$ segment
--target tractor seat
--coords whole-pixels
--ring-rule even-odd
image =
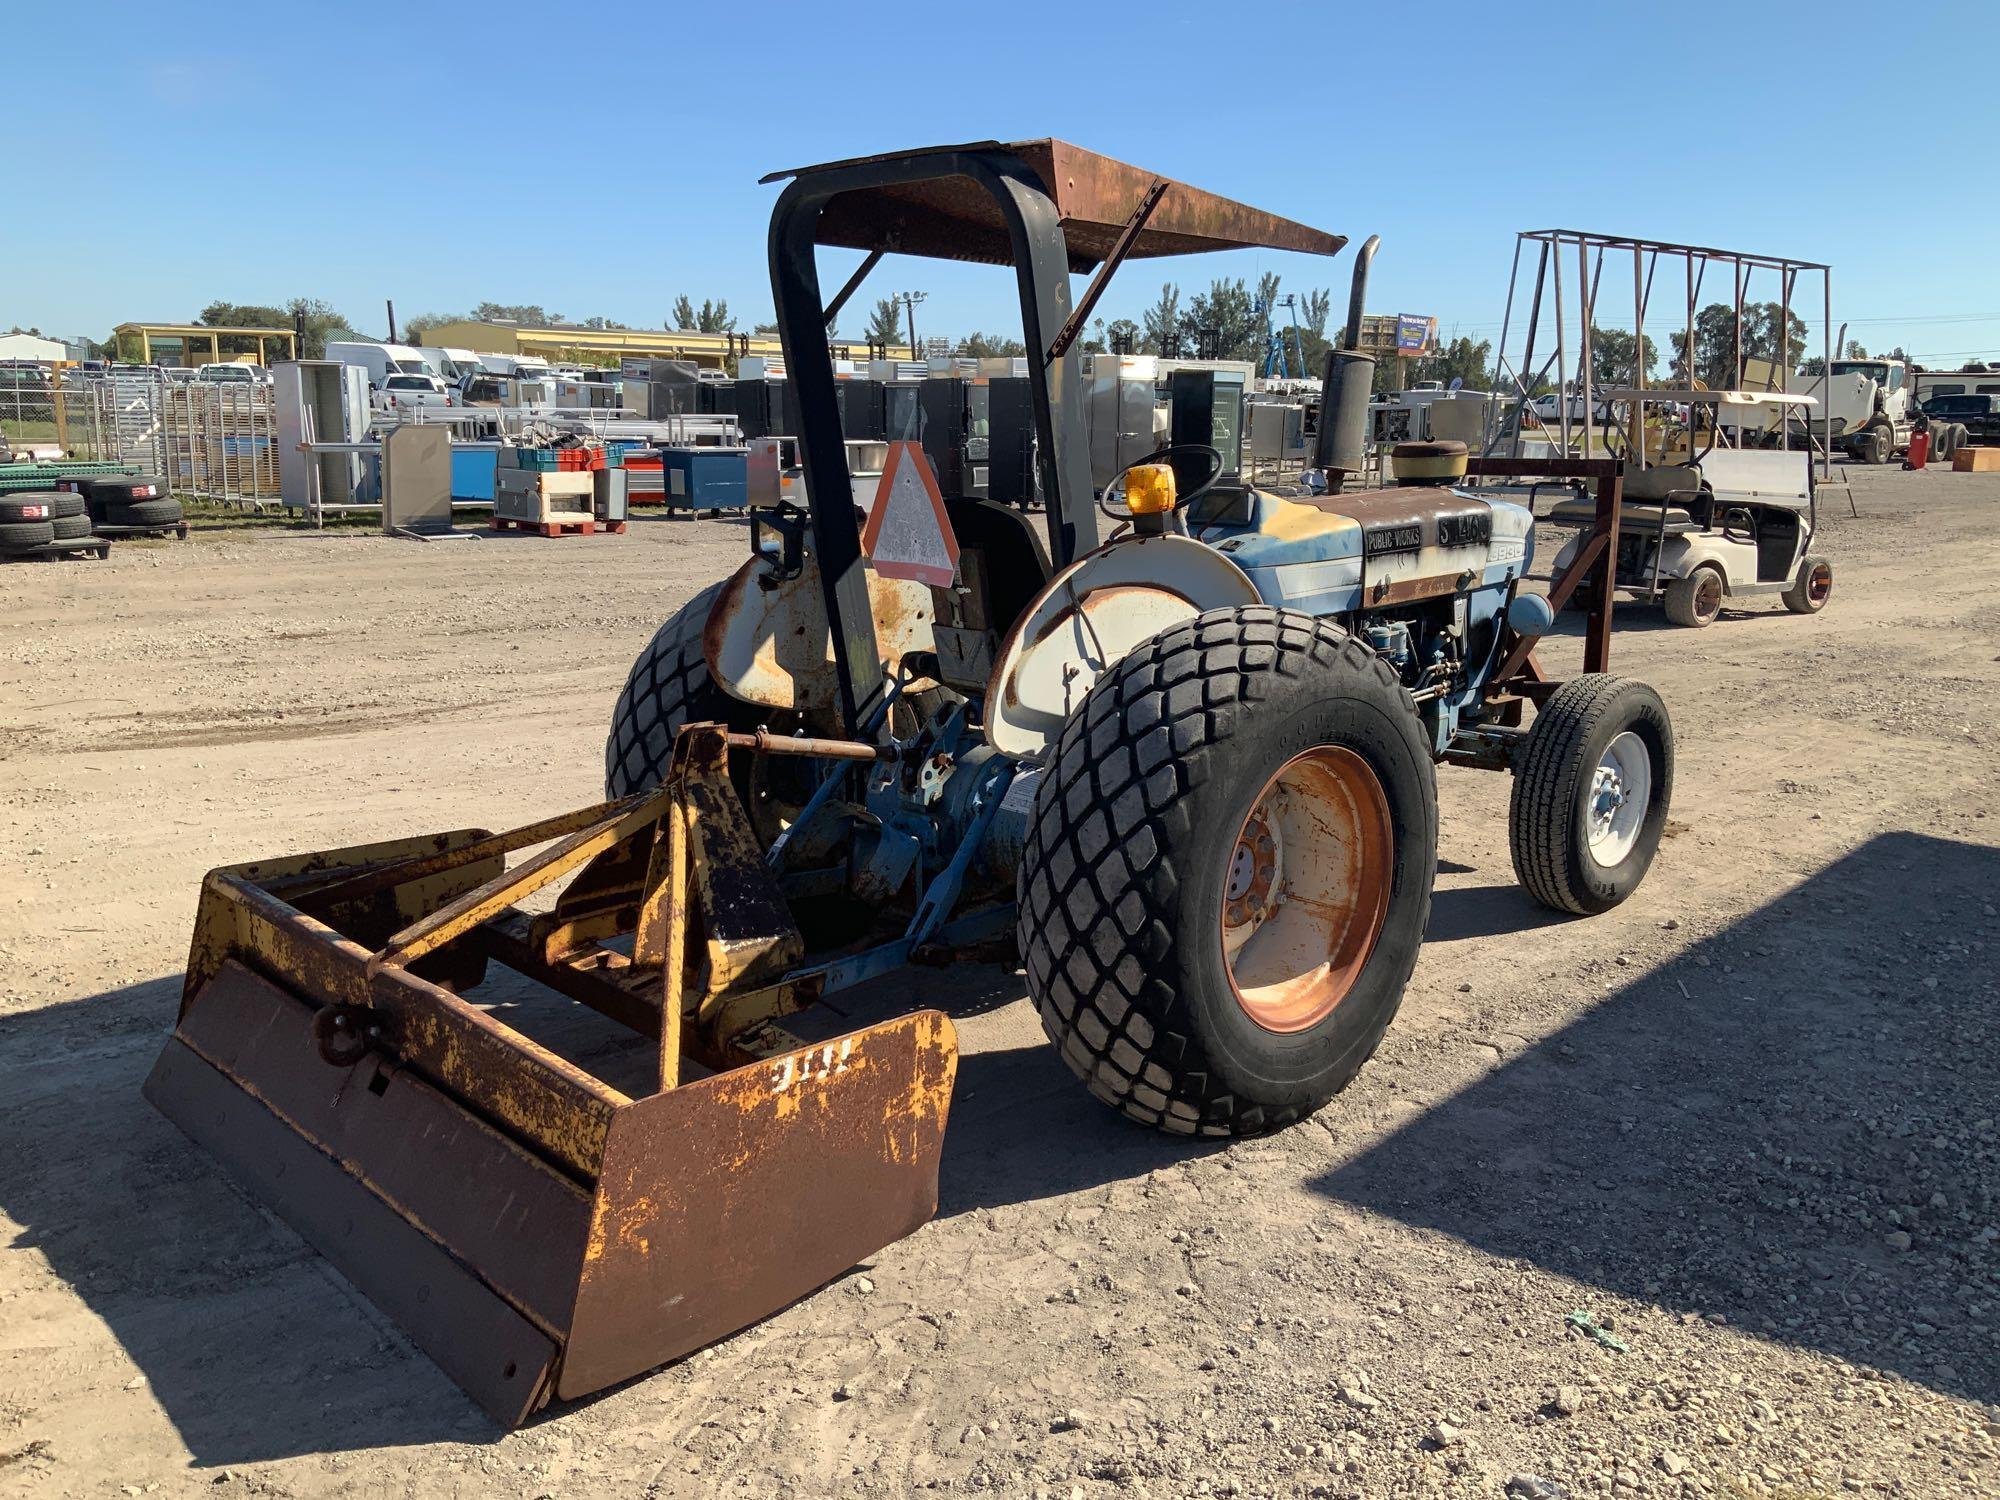
[[[1657,502],[1627,503],[1622,510],[1619,527],[1626,532],[1662,532],[1666,535],[1685,535],[1702,529],[1690,512],[1680,506],[1669,506],[1665,512],[1664,524]],[[1562,526],[1589,527],[1597,517],[1595,499],[1583,498],[1559,502],[1542,518],[1549,523]]]

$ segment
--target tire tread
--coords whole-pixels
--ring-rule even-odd
[[[1599,910],[1572,886],[1569,863],[1570,817],[1580,792],[1578,783],[1587,770],[1578,751],[1606,717],[1616,712],[1624,692],[1640,685],[1607,673],[1582,674],[1564,682],[1541,708],[1516,765],[1509,810],[1509,850],[1519,882],[1537,902],[1553,909],[1583,916]]]
[[[1185,797],[1200,766],[1196,753],[1220,743],[1239,714],[1254,711],[1265,675],[1295,680],[1310,672],[1362,674],[1390,694],[1415,725],[1415,703],[1382,657],[1329,621],[1265,605],[1211,613],[1162,632],[1119,661],[1070,716],[1046,760],[1020,865],[1018,897],[1023,960],[1042,1025],[1064,1061],[1096,1096],[1136,1122],[1180,1134],[1242,1137],[1282,1128],[1309,1112],[1304,1107],[1266,1108],[1233,1097],[1207,1070],[1185,1001],[1162,974],[1175,923],[1166,901],[1186,875],[1175,867],[1189,843]],[[1379,1045],[1380,1033],[1350,1055],[1331,1092],[1347,1086]]]

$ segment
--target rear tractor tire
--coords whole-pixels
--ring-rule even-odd
[[[1795,614],[1815,614],[1824,608],[1833,590],[1834,577],[1831,562],[1821,555],[1809,554],[1801,560],[1793,583],[1782,596],[1785,607]]]
[[[1566,681],[1539,710],[1516,765],[1509,814],[1510,847],[1517,878],[1535,901],[1554,910],[1581,915],[1601,913],[1625,901],[1647,873],[1664,830],[1671,799],[1674,753],[1671,723],[1664,704],[1648,685],[1603,674],[1588,674]]]
[[[1705,628],[1719,616],[1726,591],[1721,573],[1713,567],[1700,566],[1684,577],[1671,581],[1664,593],[1663,606],[1667,619],[1675,625],[1690,628]]]
[[[1093,1094],[1134,1120],[1175,1133],[1239,1137],[1282,1127],[1319,1108],[1350,1082],[1380,1042],[1400,1003],[1429,916],[1438,820],[1433,762],[1413,702],[1382,659],[1327,620],[1258,605],[1209,612],[1142,643],[1099,680],[1066,722],[1040,776],[1018,875],[1019,945],[1044,1030]]]
[[[616,705],[606,745],[606,796],[613,799],[652,789],[665,778],[674,737],[686,722],[732,721],[732,710],[746,708],[727,697],[710,677],[702,647],[702,632],[723,585],[719,582],[698,594],[663,624],[635,660]]]
[[[807,728],[801,715],[744,702],[727,694],[710,674],[703,647],[702,634],[725,583],[717,582],[694,597],[662,625],[635,660],[615,707],[605,750],[607,798],[618,798],[651,790],[665,779],[678,730],[687,723],[718,722],[739,733],[768,727],[787,733]],[[731,753],[732,778],[760,839],[768,846],[812,792],[813,763],[798,757],[761,756],[739,751]]]

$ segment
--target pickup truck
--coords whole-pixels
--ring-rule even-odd
[[[1921,406],[1931,421],[1934,431],[1939,423],[1953,423],[1964,426],[1967,444],[1979,446],[2000,445],[2000,395],[1984,394],[1957,394],[1932,397]]]
[[[428,407],[444,408],[456,405],[456,400],[440,377],[424,374],[392,374],[386,376],[376,398],[377,404],[385,410],[397,411]]]

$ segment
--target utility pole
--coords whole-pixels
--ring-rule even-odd
[[[386,301],[388,328],[388,337],[387,342],[393,344],[397,342],[397,333],[393,303],[392,299]]]
[[[912,360],[921,357],[918,344],[914,319],[914,306],[926,300],[927,293],[920,291],[907,291],[895,295],[903,302],[908,322],[909,345]]]

